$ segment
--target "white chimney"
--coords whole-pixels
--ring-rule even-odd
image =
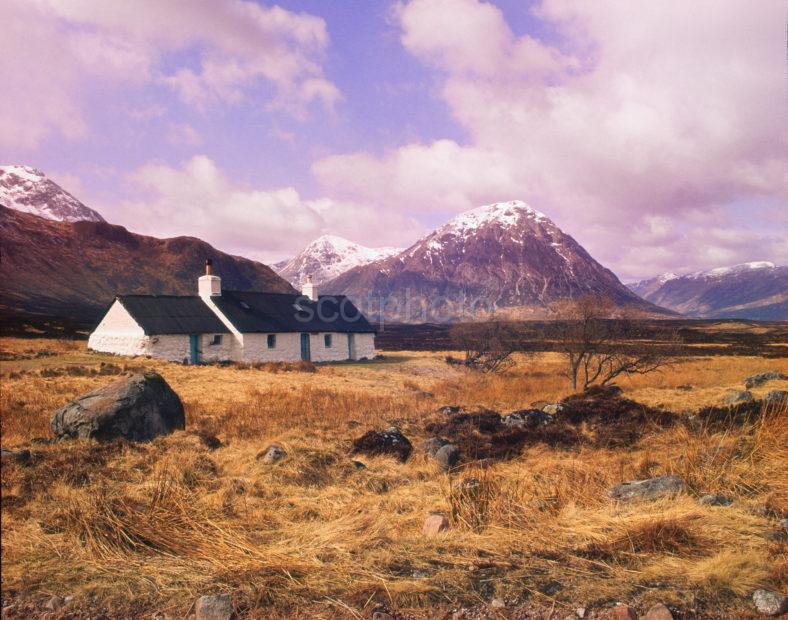
[[[207,259],[205,263],[205,275],[198,278],[198,293],[200,297],[204,297],[221,296],[221,278],[212,274],[212,263],[211,259]]]
[[[317,289],[315,285],[312,280],[312,275],[307,275],[306,281],[302,287],[302,295],[307,297],[313,301],[318,301],[318,294]]]

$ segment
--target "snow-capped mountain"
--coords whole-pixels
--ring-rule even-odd
[[[347,294],[371,316],[406,321],[467,319],[480,311],[503,308],[516,308],[543,313],[553,301],[586,294],[598,294],[610,298],[620,305],[637,307],[649,312],[659,312],[657,308],[645,303],[625,287],[613,273],[598,263],[571,237],[562,232],[547,216],[520,201],[487,205],[461,214],[397,255],[352,269],[325,284],[323,288],[326,293]]]
[[[779,266],[767,261],[757,261],[681,275],[669,273],[628,285],[630,289],[648,301],[687,315],[705,318],[737,318],[761,320],[788,320],[788,267]]]
[[[105,222],[100,214],[86,206],[69,193],[48,178],[40,171],[27,166],[17,165],[0,166],[0,205],[35,215],[46,219],[69,222],[84,221]]]
[[[330,235],[323,235],[305,247],[298,255],[291,259],[277,263],[272,266],[277,273],[298,288],[306,281],[307,276],[311,275],[315,284],[320,284],[338,276],[352,268],[365,265],[401,252],[401,248],[384,247],[380,248],[371,248],[360,245],[338,236]]]

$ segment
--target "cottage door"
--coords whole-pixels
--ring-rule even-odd
[[[199,338],[199,335],[189,335],[190,351],[190,364],[196,365],[200,363]]]
[[[355,350],[354,333],[348,333],[348,359],[352,360],[355,359]]]
[[[301,359],[307,361],[311,360],[310,347],[310,343],[309,334],[305,333],[301,333]]]

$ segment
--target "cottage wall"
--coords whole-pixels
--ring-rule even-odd
[[[259,362],[274,362],[278,361],[293,362],[301,359],[300,350],[300,333],[276,333],[276,346],[273,350],[267,347],[267,334],[257,333],[243,334],[243,361],[248,363]]]
[[[115,301],[88,340],[88,348],[96,351],[131,356],[146,355],[149,343],[149,337],[145,335],[144,331],[119,302]]]
[[[375,343],[375,334],[371,333],[357,333],[354,338],[355,348],[355,359],[372,359],[376,356]]]

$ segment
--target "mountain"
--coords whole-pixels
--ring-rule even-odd
[[[648,301],[690,316],[706,318],[733,318],[759,320],[788,320],[788,267],[776,265],[770,262],[759,261],[682,275],[670,273],[628,285],[630,289]]]
[[[83,221],[105,222],[100,214],[86,206],[69,193],[48,178],[40,171],[30,167],[18,165],[0,166],[0,205],[24,212],[33,214],[46,219],[70,222]]]
[[[214,271],[222,277],[223,288],[277,292],[293,292],[292,287],[265,265],[221,252],[199,239],[188,237],[161,239],[132,233],[122,227],[98,221],[58,222],[0,206],[0,235],[3,241],[0,269],[0,313],[4,318],[33,316],[67,318],[83,322],[96,321],[115,295],[125,293],[176,294],[196,294],[198,277],[203,271],[205,258],[213,259]]]
[[[543,315],[550,304],[556,301],[585,294],[597,294],[610,298],[620,306],[628,306],[649,313],[658,313],[662,310],[644,302],[624,286],[613,273],[598,263],[571,237],[562,232],[548,217],[519,200],[484,206],[461,214],[399,254],[345,272],[322,286],[323,292],[348,295],[371,316],[406,322],[458,320],[486,310],[501,309],[513,316]]]
[[[377,248],[369,248],[340,237],[331,235],[324,235],[309,244],[295,257],[287,261],[276,263],[273,267],[277,273],[298,288],[305,282],[307,276],[311,275],[315,283],[319,284],[336,277],[352,268],[365,265],[370,263],[400,253],[402,249],[389,247]]]

